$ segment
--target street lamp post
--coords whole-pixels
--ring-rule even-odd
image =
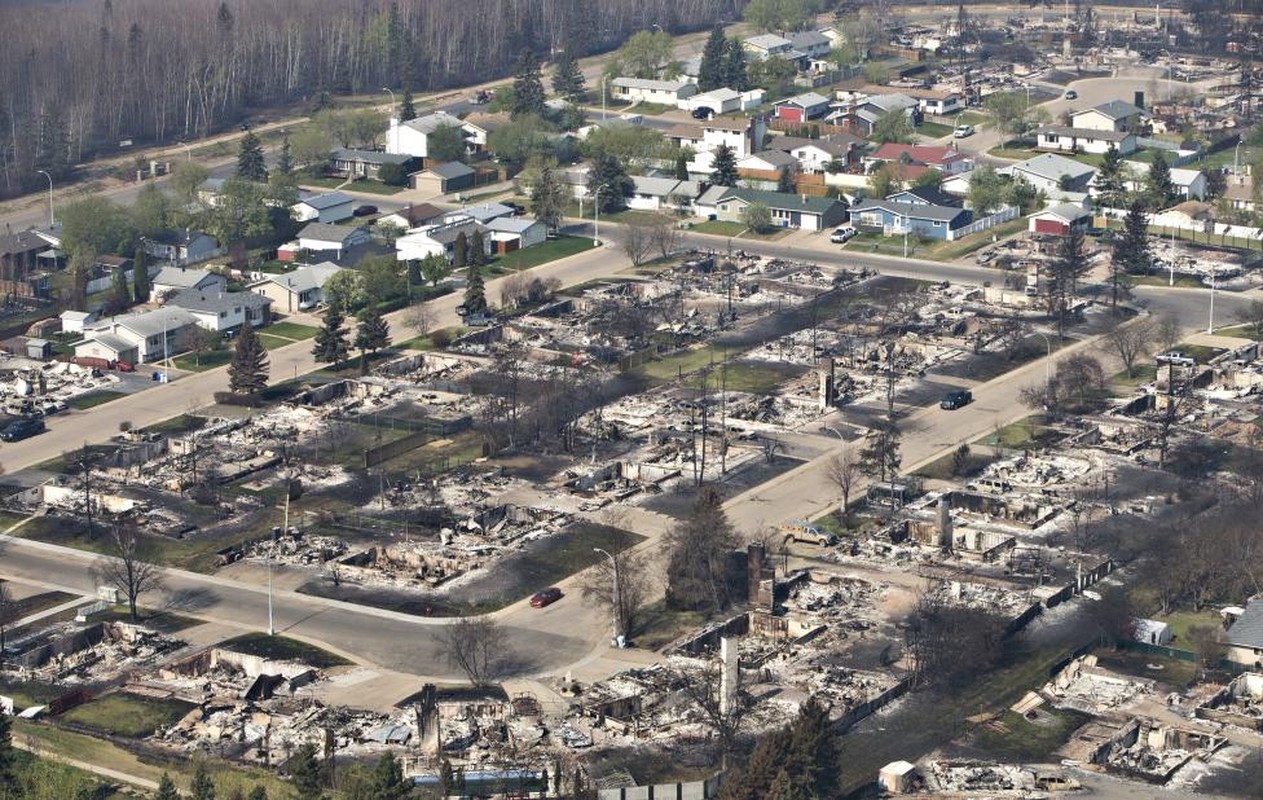
[[[44,170],[35,170],[39,173],[42,174],[47,178],[49,186],[49,223],[51,229],[55,224],[55,219],[53,201],[53,180],[51,174]]]
[[[621,626],[620,613],[620,590],[618,565],[616,559],[607,551],[601,548],[593,548],[594,552],[604,555],[610,562],[613,572],[613,596],[612,600],[613,632],[615,646],[620,646],[620,630]]]
[[[1213,322],[1214,318],[1214,305],[1216,286],[1216,280],[1217,276],[1216,271],[1212,266],[1211,273],[1211,289],[1209,307],[1209,312],[1207,334],[1213,334],[1214,326]]]
[[[594,230],[593,247],[597,247],[600,245],[599,234],[599,209],[600,205],[599,198],[601,189],[609,188],[604,184],[594,187]]]
[[[1052,357],[1051,340],[1047,335],[1036,330],[1035,333],[1045,340],[1047,351],[1047,356],[1045,364],[1045,370],[1046,386],[1051,384],[1051,361]]]
[[[391,88],[387,87],[382,87],[382,90],[388,92],[391,97],[391,102],[392,110],[395,106],[395,94]]]
[[[186,150],[186,160],[191,163],[191,146],[187,143],[182,141],[177,143]]]

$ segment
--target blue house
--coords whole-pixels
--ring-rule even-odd
[[[886,196],[887,201],[913,204],[918,205],[935,205],[945,207],[963,207],[963,199],[947,193],[934,186],[921,186],[899,191]]]
[[[859,230],[880,231],[885,235],[909,234],[939,240],[951,241],[961,234],[957,232],[972,222],[972,212],[961,208],[920,203],[899,202],[887,200],[862,199],[850,208],[850,223]]]

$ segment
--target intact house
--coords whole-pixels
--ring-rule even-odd
[[[222,250],[213,237],[205,233],[188,229],[164,229],[142,240],[145,252],[154,259],[174,265],[187,265],[201,262],[222,254]]]
[[[712,172],[713,151],[723,143],[733,149],[735,158],[739,160],[748,156],[760,149],[767,125],[762,118],[749,118],[725,116],[716,116],[709,120],[693,124],[678,125],[666,131],[666,137],[678,146],[689,146],[696,153],[688,167],[690,172],[705,173]]]
[[[888,195],[885,199],[892,202],[907,203],[919,205],[931,205],[947,207],[963,207],[963,199],[943,191],[939,187],[929,186],[921,186],[898,191]]]
[[[496,218],[512,216],[516,213],[514,208],[501,203],[493,202],[489,202],[476,205],[468,206],[447,213],[444,217],[444,221],[457,221],[467,218],[471,218],[477,222],[485,224]]]
[[[446,112],[440,111],[403,122],[396,118],[391,118],[386,136],[386,153],[401,154],[419,158],[429,158],[429,136],[441,128],[450,127],[458,127],[467,143],[467,150],[471,149],[468,144],[480,135],[485,145],[485,131]]]
[[[84,331],[85,340],[74,345],[75,356],[89,356],[136,363],[153,362],[184,351],[194,329],[199,324],[193,315],[181,308],[165,307],[155,310],[97,321]]]
[[[878,121],[887,114],[893,112],[903,112],[915,126],[921,123],[923,117],[918,100],[905,94],[897,94],[871,95],[857,102],[850,111],[841,113],[838,120],[853,127],[859,134],[865,137],[871,135]],[[830,115],[830,121],[832,121],[834,115]]]
[[[828,113],[831,102],[829,98],[814,92],[809,92],[776,102],[774,106],[775,116],[780,119],[796,122],[804,122],[822,117]]]
[[[1095,171],[1094,167],[1079,161],[1047,152],[997,170],[1002,174],[1007,174],[1016,179],[1024,180],[1037,190],[1052,193],[1060,190],[1081,192],[1086,190]]]
[[[489,221],[485,225],[491,248],[497,253],[502,254],[544,243],[547,237],[547,228],[543,223],[535,219],[524,217],[500,217]]]
[[[952,241],[960,235],[958,231],[972,222],[972,212],[956,206],[944,206],[870,199],[864,198],[850,208],[850,223],[860,230],[880,231],[885,235],[895,235],[903,233],[938,240]]]
[[[754,89],[743,92],[739,92],[729,88],[722,87],[707,92],[693,95],[680,103],[680,108],[690,111],[706,108],[716,116],[740,111],[747,111],[765,103],[766,93],[763,89]]]
[[[410,176],[412,188],[433,195],[446,194],[472,188],[475,184],[476,170],[460,162],[447,162],[434,165],[427,169],[414,173]]]
[[[911,179],[930,168],[935,169],[947,176],[970,171],[974,165],[972,158],[951,146],[917,145],[886,143],[870,154],[864,156],[863,161],[870,171],[887,162],[904,166],[904,179]]]
[[[407,173],[413,164],[415,157],[409,154],[353,149],[338,147],[331,151],[330,161],[332,170],[349,178],[378,179],[380,170],[384,165],[396,165]]]
[[[80,311],[69,310],[61,312],[59,316],[61,323],[61,329],[62,333],[82,333],[86,327],[90,325],[99,318],[98,312],[94,311]]]
[[[790,34],[791,49],[800,53],[808,59],[820,59],[828,56],[832,48],[832,41],[823,33],[816,30],[800,31]]]
[[[826,167],[835,160],[841,163],[845,169],[851,169],[859,163],[864,145],[863,140],[848,134],[834,134],[818,140],[800,140],[791,146],[789,152],[798,160],[801,171],[818,174],[826,172]],[[784,149],[774,137],[770,146],[780,149]]]
[[[1103,154],[1114,148],[1122,155],[1130,154],[1137,149],[1137,138],[1134,133],[1062,126],[1045,126],[1038,129],[1037,134],[1036,149],[1059,152]]]
[[[1030,215],[1028,226],[1031,233],[1055,235],[1061,236],[1069,233],[1073,230],[1086,231],[1090,226],[1092,217],[1091,212],[1080,205],[1069,203],[1063,203]]]
[[[334,223],[353,216],[354,200],[346,194],[335,192],[316,194],[301,199],[291,207],[295,221],[306,222]]]
[[[328,257],[338,260],[350,249],[371,242],[371,236],[365,228],[321,223],[310,223],[299,231],[296,242],[296,247],[287,247],[278,249],[278,259],[291,261],[295,250],[303,250],[315,253],[333,254]]]
[[[152,295],[157,298],[173,293],[189,289],[204,291],[225,291],[227,286],[227,279],[221,274],[204,269],[181,267],[163,267],[153,277],[150,284]]]
[[[765,60],[771,57],[783,58],[789,60],[794,60],[802,55],[794,49],[793,43],[790,39],[774,34],[761,34],[743,40],[742,45],[750,56],[759,60]]]
[[[46,297],[48,290],[48,276],[40,264],[40,255],[52,251],[54,246],[31,230],[14,234],[0,235],[0,289],[4,294],[25,297]]]
[[[420,203],[418,204],[410,204],[405,208],[393,213],[380,217],[377,222],[377,226],[390,225],[407,230],[431,223],[437,220],[447,212],[429,203]]]
[[[1227,646],[1225,658],[1233,663],[1256,670],[1263,668],[1263,599],[1255,599],[1248,603],[1225,633],[1224,640]]]
[[[684,100],[700,92],[696,84],[686,80],[658,80],[627,77],[617,77],[610,82],[611,94],[613,98],[627,102],[646,102],[678,107]]]
[[[486,227],[469,215],[454,215],[442,223],[423,227],[396,239],[396,256],[398,261],[420,260],[432,255],[441,255],[450,262],[453,260],[455,242],[463,233],[468,247],[472,245],[474,232],[482,232],[485,252],[490,256],[492,243]]]
[[[687,210],[693,201],[700,193],[700,184],[695,181],[680,181],[672,177],[658,177],[632,176],[634,188],[631,196],[627,198],[626,203],[629,209],[637,210],[658,211],[666,209],[673,210]]]
[[[1119,100],[1113,100],[1083,111],[1070,112],[1071,126],[1075,128],[1121,132],[1137,130],[1144,119],[1148,119],[1149,115],[1142,109],[1132,104]]]
[[[964,106],[962,95],[952,90],[906,89],[903,93],[917,100],[919,108],[923,113],[938,116],[947,116],[961,111]]]
[[[234,334],[248,321],[253,328],[259,328],[271,323],[270,308],[273,301],[265,295],[248,291],[238,292],[212,291],[208,292],[191,289],[179,292],[165,301],[165,306],[182,309],[192,314],[201,328],[220,334]]]
[[[1256,206],[1253,191],[1253,183],[1251,175],[1229,175],[1223,197],[1232,209],[1236,211],[1253,212]]]
[[[762,204],[768,208],[773,226],[819,231],[834,227],[847,220],[847,206],[837,199],[731,187],[724,187],[726,191],[715,201],[716,217],[722,221],[745,222],[745,209],[754,204]]]
[[[267,274],[249,286],[250,290],[270,300],[273,307],[284,313],[293,313],[312,309],[324,302],[323,287],[332,276],[346,269],[331,262],[322,262],[317,264],[303,265],[290,272],[281,274]]]
[[[1204,200],[1207,192],[1207,180],[1205,174],[1199,170],[1172,167],[1169,171],[1172,186],[1176,194],[1183,199]],[[1146,162],[1125,161],[1124,166],[1124,187],[1129,191],[1144,191],[1146,179],[1151,165]]]
[[[736,165],[739,176],[774,181],[778,180],[780,172],[784,170],[793,173],[797,171],[799,165],[797,159],[789,153],[779,149],[768,149],[737,160]]]

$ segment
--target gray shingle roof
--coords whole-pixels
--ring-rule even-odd
[[[775,105],[779,106],[790,105],[802,108],[809,108],[821,105],[829,105],[830,99],[818,93],[812,92],[808,92],[796,96],[779,101]]]
[[[196,319],[187,311],[181,308],[167,306],[162,308],[137,314],[97,321],[91,327],[92,334],[87,337],[100,339],[100,332],[110,331],[115,324],[145,338],[197,323]]]
[[[415,158],[408,154],[398,154],[366,150],[339,147],[332,150],[331,155],[334,160],[341,161],[358,162],[377,165],[392,164],[404,165]]]
[[[302,266],[290,273],[268,275],[264,280],[276,284],[296,294],[322,287],[331,276],[345,269],[331,262],[321,262],[316,264]]]
[[[650,90],[677,92],[686,86],[690,85],[690,81],[678,80],[665,80],[643,79],[631,77],[617,77],[610,83],[619,88]]]
[[[422,133],[429,134],[441,127],[450,126],[457,126],[461,124],[461,120],[449,114],[441,112],[422,116],[400,123],[401,127],[408,127]]]
[[[773,34],[763,34],[750,37],[744,40],[745,44],[751,47],[764,50],[771,50],[779,47],[792,46],[792,41],[783,37]]]
[[[1093,107],[1090,111],[1096,111],[1113,120],[1124,119],[1137,114],[1145,114],[1144,110],[1130,103],[1116,99]],[[1085,112],[1075,112],[1072,116],[1076,114]]]
[[[353,202],[352,198],[340,192],[334,192],[324,193],[315,195],[301,199],[299,203],[306,205],[317,210],[324,210],[345,204],[349,204]]]
[[[868,199],[861,200],[851,207],[852,212],[856,212],[874,208],[879,208],[900,216],[905,216],[912,219],[922,219],[947,222],[953,221],[961,215],[971,213],[962,208]]]
[[[791,42],[793,46],[799,50],[817,46],[830,46],[830,39],[818,31],[803,31],[791,34]]]
[[[195,290],[182,290],[167,301],[167,306],[172,306],[192,312],[196,311],[214,313],[230,310],[237,307],[257,308],[269,305],[272,301],[263,295],[247,292],[230,292]]]
[[[816,197],[770,191],[755,190],[736,187],[728,189],[719,200],[721,201],[734,197],[749,203],[760,203],[773,210],[778,209],[791,210],[815,214],[825,214],[839,204],[839,200],[832,198]]]
[[[208,270],[202,269],[175,267],[163,267],[152,280],[153,285],[166,286],[180,288],[191,288],[213,274]]]
[[[1075,179],[1094,173],[1095,168],[1082,162],[1053,154],[1043,154],[1012,165],[1011,170],[1026,172],[1052,180],[1058,180],[1065,175]]]
[[[1231,645],[1253,648],[1263,648],[1263,600],[1256,600],[1247,604],[1244,612],[1228,630],[1226,634],[1226,641]]]
[[[325,223],[310,223],[300,230],[297,239],[312,239],[322,241],[344,243],[353,235],[359,231],[358,227],[338,225]]]
[[[474,169],[460,162],[446,162],[437,164],[425,171],[433,174],[446,180],[450,180],[467,176],[475,173]]]
[[[748,158],[757,158],[777,168],[791,166],[797,163],[797,159],[785,151],[777,149],[769,149],[754,154]]]

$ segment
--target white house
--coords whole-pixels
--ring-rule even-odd
[[[740,110],[742,94],[730,88],[722,87],[707,92],[693,95],[680,104],[684,110],[693,111],[702,108],[709,109],[716,114],[725,114]]]
[[[1177,195],[1183,199],[1204,200],[1207,192],[1207,180],[1205,174],[1199,170],[1179,168],[1170,168],[1169,172],[1172,185]],[[1151,166],[1148,162],[1124,161],[1125,187],[1128,191],[1142,191]]]
[[[708,173],[712,171],[711,162],[714,150],[724,143],[733,149],[735,157],[739,160],[760,150],[767,123],[761,118],[750,118],[718,116],[694,125],[678,125],[666,132],[666,136],[679,146],[690,146],[697,153],[689,165],[689,172]]]
[[[133,362],[152,362],[182,352],[192,330],[198,323],[194,316],[182,308],[164,307],[156,310],[98,321],[85,330],[85,343],[75,345],[76,355],[92,355],[129,361],[120,354],[125,350],[134,350]],[[111,352],[117,355],[104,355]]]
[[[964,107],[961,95],[953,90],[905,89],[904,93],[917,100],[919,107],[924,113],[939,116],[947,116],[961,111]]]
[[[352,217],[354,205],[354,200],[341,192],[331,192],[311,195],[300,200],[291,207],[295,221],[306,222],[314,221],[322,223],[334,223]]]
[[[98,316],[97,312],[93,311],[79,311],[67,310],[60,313],[61,327],[62,333],[80,333],[89,325],[97,320]]]
[[[346,269],[331,262],[322,262],[317,264],[303,265],[290,272],[281,274],[267,274],[249,287],[251,291],[268,298],[273,306],[283,313],[291,313],[308,310],[314,308],[324,301],[322,288],[332,276]]]
[[[747,52],[753,57],[762,60],[775,56],[792,60],[797,55],[791,40],[774,34],[762,34],[745,39],[742,43]]]
[[[614,98],[629,102],[648,102],[678,107],[682,101],[698,93],[697,84],[684,80],[660,80],[619,77],[610,82],[611,94]]]
[[[371,239],[369,232],[361,227],[317,223],[312,222],[299,231],[297,239],[298,249],[314,252],[332,252],[334,259],[340,258],[345,251],[353,247],[368,243]]]
[[[1118,151],[1120,155],[1126,155],[1135,151],[1137,147],[1136,134],[1129,132],[1123,132],[1063,126],[1044,126],[1037,130],[1037,149],[1059,152],[1104,154],[1112,147]]]
[[[157,261],[161,261],[174,265],[185,265],[202,262],[219,255],[223,252],[218,246],[215,239],[208,234],[188,229],[163,229],[152,235],[141,240],[147,254]]]
[[[799,165],[797,159],[789,153],[781,150],[768,149],[737,160],[736,165],[739,173],[757,172],[768,173],[778,173],[783,169],[791,172],[796,172]]]
[[[1072,112],[1070,116],[1072,127],[1108,131],[1123,132],[1136,129],[1142,120],[1146,119],[1150,116],[1142,109],[1132,104],[1119,100],[1113,100],[1083,111]]]
[[[484,252],[490,256],[492,249],[491,237],[485,226],[468,215],[456,215],[449,218],[443,223],[422,227],[407,234],[396,240],[396,256],[398,261],[420,260],[432,255],[442,255],[450,261],[454,258],[454,244],[463,232],[468,247],[472,242],[474,232],[483,233]]]
[[[700,191],[700,184],[695,181],[680,181],[672,177],[657,177],[633,176],[634,189],[632,195],[626,200],[628,208],[638,210],[658,211],[668,209],[687,208]]]
[[[458,127],[466,139],[476,139],[480,132],[485,144],[485,132],[444,111],[439,111],[402,122],[396,118],[391,118],[386,136],[386,153],[403,154],[419,158],[429,158],[428,137],[442,127]]]
[[[443,218],[445,222],[471,218],[477,222],[485,224],[494,219],[515,215],[515,209],[502,203],[491,202],[463,207],[445,214]]]
[[[858,160],[864,144],[864,140],[844,134],[834,134],[829,139],[809,140],[794,145],[789,151],[797,160],[802,171],[812,173],[822,173],[826,171],[826,166],[835,160],[840,161],[845,167],[853,166]],[[776,148],[777,142],[774,138],[771,146]]]
[[[210,331],[223,334],[237,331],[248,321],[254,329],[262,327],[270,323],[270,307],[273,301],[264,294],[247,291],[237,292],[185,290],[167,300],[165,306],[183,309],[193,315],[200,327]]]
[[[545,242],[547,237],[547,228],[543,223],[531,218],[523,217],[499,217],[488,222],[485,226],[491,242],[492,249],[502,253],[534,246]]]
[[[151,292],[154,297],[160,297],[168,293],[192,289],[203,291],[226,291],[227,281],[223,275],[203,269],[183,267],[163,267],[151,280]]]
[[[823,32],[813,30],[793,32],[790,37],[791,49],[800,53],[807,58],[818,59],[825,57],[831,52],[832,42]]]
[[[1020,178],[1032,185],[1035,189],[1050,192],[1062,189],[1069,191],[1084,191],[1095,171],[1093,167],[1082,162],[1055,154],[1045,153],[997,170],[1002,174],[1007,174],[1016,179]]]

